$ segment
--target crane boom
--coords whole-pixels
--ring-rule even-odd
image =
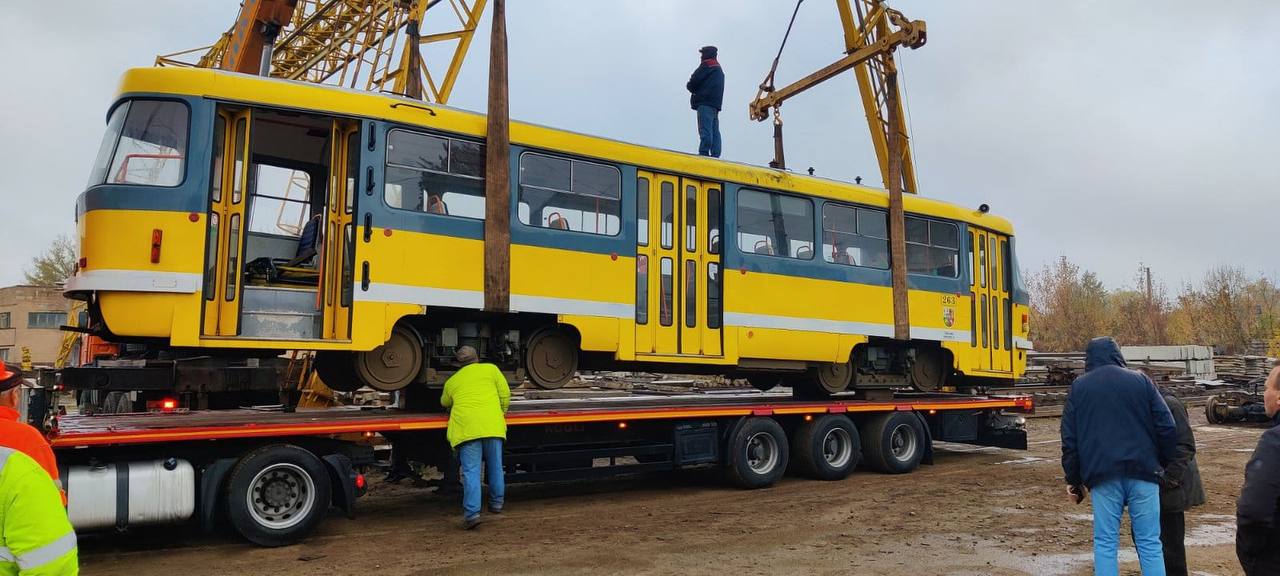
[[[785,101],[852,68],[856,77],[872,140],[885,187],[889,187],[889,156],[890,117],[896,114],[898,126],[905,126],[896,90],[896,64],[892,53],[899,47],[918,48],[926,42],[926,24],[921,20],[910,21],[898,11],[887,7],[882,0],[854,0],[856,7],[848,0],[836,0],[844,33],[846,56],[782,88],[774,88],[773,81],[776,64],[759,88],[756,98],[749,104],[749,117],[757,121],[767,120],[772,112],[776,115]],[[902,175],[902,190],[909,193],[917,193],[914,169],[905,133],[901,133]]]
[[[271,45],[269,74],[273,77],[336,85],[373,91],[390,91],[438,103],[446,103],[456,82],[476,28],[488,0],[247,0],[232,27],[210,46],[157,56],[156,65],[219,68],[257,74],[264,70],[258,63]],[[420,55],[426,46],[452,47],[451,57],[429,62]],[[443,29],[422,34],[428,16]],[[453,10],[451,17],[443,12],[446,5]]]

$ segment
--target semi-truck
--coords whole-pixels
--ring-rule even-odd
[[[335,508],[350,515],[368,486],[364,472],[379,462],[373,446],[390,442],[396,449],[427,461],[448,451],[444,435],[449,415],[403,402],[396,407],[339,407],[318,409],[246,408],[219,410],[188,410],[165,405],[145,414],[51,415],[42,407],[56,403],[37,398],[30,419],[43,424],[59,461],[72,524],[81,531],[194,521],[210,531],[224,520],[254,545],[277,546],[300,542]],[[773,485],[787,472],[819,480],[842,480],[859,466],[882,473],[903,474],[931,461],[935,441],[1026,449],[1025,415],[1035,410],[1030,397],[933,393],[843,394],[819,400],[797,398],[785,393],[752,391],[669,395],[591,396],[562,399],[514,399],[510,405],[504,462],[509,482],[557,481],[690,468],[716,468],[735,486],[752,490]]]

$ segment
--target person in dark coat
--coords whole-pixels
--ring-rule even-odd
[[[1237,504],[1237,524],[1236,543],[1237,555],[1247,576],[1280,574],[1280,426],[1274,426],[1263,433],[1245,471],[1245,480]],[[1265,410],[1268,417],[1275,418],[1280,411],[1280,366],[1275,366],[1266,381],[1264,396]]]
[[[1177,431],[1177,454],[1165,467],[1160,494],[1161,509],[1160,522],[1160,536],[1163,547],[1166,573],[1171,576],[1187,576],[1185,546],[1185,510],[1205,503],[1205,494],[1196,460],[1196,443],[1184,404],[1172,394],[1163,393],[1163,397],[1172,415]]]
[[[1062,463],[1069,494],[1082,499],[1086,486],[1092,494],[1095,575],[1118,574],[1117,553],[1121,515],[1128,509],[1142,573],[1148,575],[1164,575],[1164,562],[1160,534],[1160,485],[1164,467],[1176,457],[1176,428],[1170,410],[1151,380],[1142,373],[1127,369],[1118,345],[1110,336],[1092,339],[1087,346],[1085,373],[1073,382],[1063,409],[1061,424]]]
[[[697,112],[697,121],[699,137],[699,154],[718,158],[721,154],[721,140],[718,122],[718,114],[722,107],[724,84],[724,74],[717,60],[718,51],[715,46],[705,46],[700,49],[701,63],[691,76],[686,86],[691,95],[690,102],[691,108]]]

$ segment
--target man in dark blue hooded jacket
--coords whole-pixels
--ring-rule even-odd
[[[701,63],[692,75],[686,86],[691,95],[690,100],[691,108],[697,112],[697,120],[700,143],[699,154],[718,158],[721,154],[721,141],[718,120],[718,114],[722,106],[724,86],[724,74],[717,60],[718,51],[715,46],[705,46],[700,49]]]
[[[1117,552],[1121,514],[1128,508],[1142,572],[1146,576],[1165,574],[1160,535],[1160,484],[1164,466],[1177,456],[1177,431],[1171,412],[1152,381],[1142,373],[1127,369],[1118,345],[1111,337],[1092,339],[1087,346],[1085,373],[1073,381],[1061,419],[1062,465],[1071,495],[1082,495],[1084,486],[1091,490],[1094,522],[1094,551],[1095,575],[1118,574]]]

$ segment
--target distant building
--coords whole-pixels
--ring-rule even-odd
[[[63,332],[58,328],[66,323],[71,302],[62,297],[62,287],[18,285],[0,288],[0,360],[16,364],[22,361],[22,347],[29,348],[33,365],[46,366],[54,364],[61,346]]]

